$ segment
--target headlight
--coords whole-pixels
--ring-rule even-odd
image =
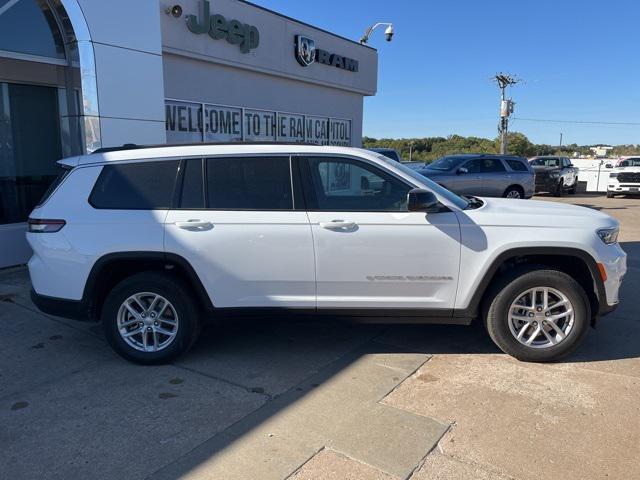
[[[600,238],[605,244],[610,245],[616,243],[618,236],[619,232],[619,228],[615,227],[613,228],[603,229],[597,230],[597,233]]]
[[[558,178],[560,175],[560,173],[558,172],[552,172],[549,174],[550,178]]]
[[[609,176],[609,178],[614,178],[618,177],[619,173],[610,173]]]

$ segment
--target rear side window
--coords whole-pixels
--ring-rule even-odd
[[[289,157],[227,157],[225,158],[212,158],[206,159],[206,186],[207,208],[222,210],[293,210],[293,200]]]
[[[483,173],[489,173],[502,172],[506,171],[504,166],[499,159],[483,159],[481,171]]]
[[[184,171],[180,204],[180,208],[185,209],[198,209],[204,207],[203,167],[202,159],[194,159],[184,161]]]
[[[49,198],[52,194],[57,188],[64,180],[68,176],[72,169],[69,167],[63,166],[56,177],[46,190],[42,197],[36,206],[42,206]]]
[[[516,160],[506,160],[507,163],[512,170],[517,171],[528,171],[527,167],[522,161]]]
[[[137,209],[141,210],[162,209],[167,209],[171,207],[179,161],[173,160],[104,166],[90,197],[91,206],[101,209]]]

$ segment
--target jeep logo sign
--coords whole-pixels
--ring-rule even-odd
[[[210,5],[208,0],[205,0],[200,3],[200,20],[194,15],[188,15],[186,18],[188,30],[196,34],[203,34],[207,33],[214,40],[226,39],[227,42],[234,45],[238,45],[242,53],[247,53],[259,46],[259,32],[257,27],[243,23],[237,20],[228,20],[223,16],[219,14],[210,15]]]
[[[295,57],[299,64],[305,67],[315,62],[347,70],[353,72],[357,72],[359,64],[357,60],[342,56],[316,47],[313,39],[300,35],[296,35],[295,40]]]

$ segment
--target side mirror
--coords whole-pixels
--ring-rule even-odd
[[[430,191],[423,189],[416,188],[408,192],[408,211],[413,212],[438,213],[439,209],[439,204],[435,195]]]
[[[456,173],[459,175],[468,173],[468,169],[464,167],[460,167],[457,171]]]
[[[607,163],[605,166],[605,168],[609,168],[607,169],[613,168],[613,165],[611,163]]]
[[[574,168],[574,165],[571,163],[569,163],[568,166],[570,168]]]

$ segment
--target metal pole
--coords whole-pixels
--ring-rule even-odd
[[[508,116],[501,117],[501,147],[500,152],[503,156],[507,154],[508,140],[507,134],[508,130]],[[501,85],[501,107],[506,99],[505,94],[506,85]]]
[[[560,136],[560,141],[559,145],[560,149],[562,148],[563,134],[561,131]]]

